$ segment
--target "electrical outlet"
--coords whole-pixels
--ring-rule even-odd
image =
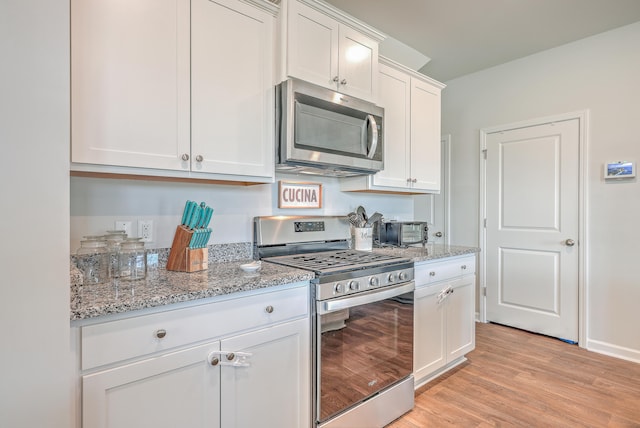
[[[115,230],[124,230],[128,237],[132,236],[131,235],[132,229],[132,222],[130,221],[115,221],[115,222],[114,226]]]
[[[138,237],[143,239],[140,241],[147,242],[153,242],[153,220],[138,220]]]

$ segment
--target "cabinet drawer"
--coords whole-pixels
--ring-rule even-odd
[[[187,308],[173,310],[81,327],[81,366],[83,370],[178,347],[205,340],[219,338],[247,330],[265,327],[276,323],[307,316],[309,308],[308,286],[264,293]]]
[[[475,273],[475,256],[468,256],[464,257],[434,262],[415,263],[415,281],[417,286],[433,283]]]

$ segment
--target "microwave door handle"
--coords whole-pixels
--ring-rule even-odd
[[[372,136],[371,145],[367,155],[368,158],[372,159],[375,154],[378,143],[379,138],[376,119],[373,115],[369,114],[366,119],[368,124],[371,126],[372,132]]]

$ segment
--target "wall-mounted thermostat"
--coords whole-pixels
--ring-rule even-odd
[[[635,177],[635,163],[627,161],[620,161],[616,162],[612,162],[604,164],[604,179],[619,179],[630,178]]]

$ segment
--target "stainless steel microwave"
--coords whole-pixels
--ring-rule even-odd
[[[384,109],[374,104],[296,79],[289,79],[276,86],[276,171],[338,176],[349,176],[375,173],[383,169],[384,163],[383,157],[384,149],[383,129]]]

